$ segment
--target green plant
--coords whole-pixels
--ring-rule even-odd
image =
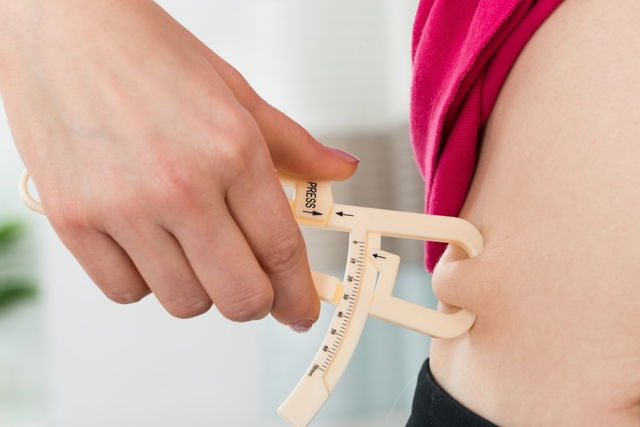
[[[0,313],[19,302],[34,298],[37,293],[37,289],[33,280],[13,273],[10,268],[6,267],[16,256],[17,243],[24,238],[25,228],[22,223],[15,221],[11,221],[0,224],[0,256],[1,266],[6,268],[0,268]]]

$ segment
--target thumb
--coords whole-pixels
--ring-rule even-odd
[[[267,142],[275,167],[288,175],[300,178],[323,180],[343,180],[348,178],[355,172],[359,162],[359,158],[339,149],[325,146],[312,137],[304,128],[280,111],[263,101],[261,105],[252,112]]]
[[[203,46],[206,58],[233,93],[235,97],[250,113],[256,121],[268,145],[275,168],[293,177],[322,180],[343,180],[348,178],[356,171],[359,159],[352,155],[341,150],[325,146],[312,137],[303,127],[262,99],[247,82],[238,71],[211,50]]]

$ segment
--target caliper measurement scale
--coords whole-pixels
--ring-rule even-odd
[[[362,310],[358,310],[357,302],[360,295],[361,284],[365,270],[363,265],[365,261],[366,239],[365,232],[355,232],[349,237],[363,240],[352,240],[348,256],[351,261],[345,277],[345,284],[341,289],[337,287],[339,294],[334,296],[338,303],[334,317],[316,360],[309,371],[308,376],[313,376],[315,368],[325,373],[325,381],[331,377],[326,373],[335,357],[339,357],[337,353],[343,342],[348,329],[351,323],[364,323],[359,320],[363,318]],[[345,354],[343,350],[340,354],[343,358]],[[364,299],[368,295],[362,295]]]
[[[356,228],[350,232],[349,238],[348,259],[343,283],[338,283],[338,279],[313,272],[313,278],[320,295],[325,302],[333,303],[337,306],[328,330],[309,368],[287,400],[278,408],[278,413],[292,425],[307,425],[323,405],[343,374],[354,351],[363,329],[369,312],[369,304],[360,304],[361,301],[370,301],[373,296],[377,272],[370,259],[374,250],[377,257],[383,257],[374,249],[380,246],[381,235]]]
[[[430,215],[337,204],[333,200],[329,182],[295,180],[281,175],[281,182],[285,188],[293,189],[293,195],[289,199],[294,217],[300,225],[345,232],[349,232],[349,245],[344,280],[313,271],[312,277],[321,300],[337,305],[330,326],[311,364],[287,399],[278,409],[278,413],[293,426],[305,426],[309,424],[328,398],[344,372],[356,347],[368,315],[436,338],[456,338],[470,329],[475,321],[475,315],[463,309],[450,313],[439,312],[392,296],[400,261],[400,257],[381,249],[382,236],[453,243],[464,249],[469,256],[477,256],[483,248],[483,237],[474,226],[461,218]],[[41,204],[32,198],[28,189],[29,174],[25,171],[20,181],[20,191],[25,204],[35,212],[44,213]]]

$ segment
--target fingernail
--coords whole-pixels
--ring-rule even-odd
[[[359,163],[360,159],[353,155],[349,153],[339,149],[331,147],[326,147],[328,148],[337,156],[342,159],[351,163]]]
[[[302,320],[290,324],[288,325],[291,330],[298,333],[304,333],[310,330],[314,322],[311,320]]]

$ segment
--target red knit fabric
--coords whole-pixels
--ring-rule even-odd
[[[561,2],[561,0],[466,0],[462,2],[447,0],[421,0],[415,19],[412,50],[413,72],[411,103],[411,136],[417,162],[426,184],[425,212],[438,215],[457,216],[463,204],[473,176],[482,129],[489,116],[508,73],[521,51],[537,29]],[[444,243],[427,242],[425,260],[428,271],[432,271],[446,247]]]

